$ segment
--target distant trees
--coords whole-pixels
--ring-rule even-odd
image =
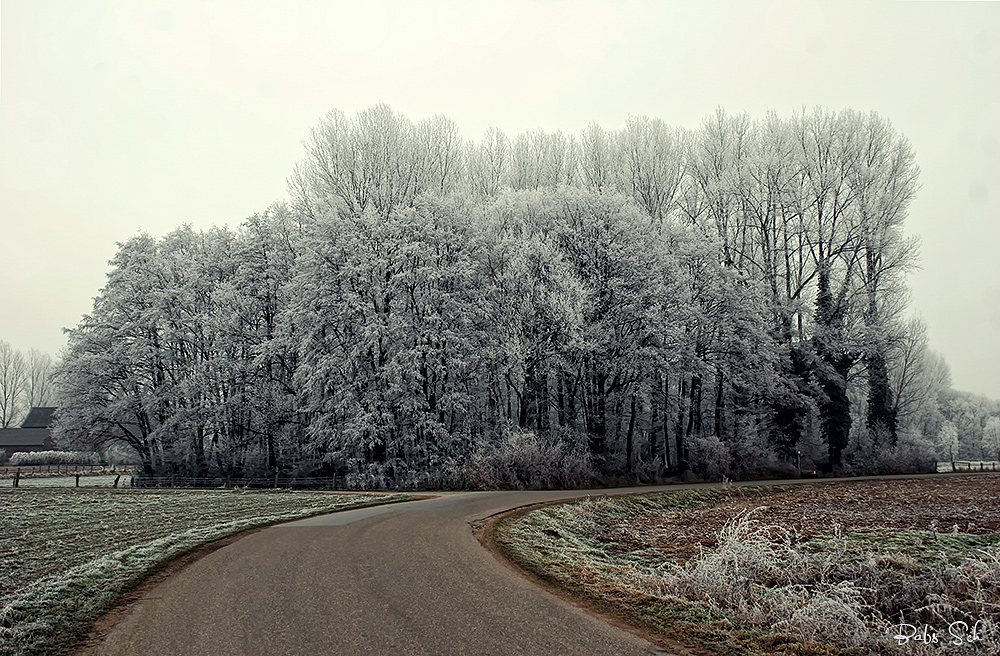
[[[996,460],[1000,460],[1000,416],[993,415],[987,418],[984,426],[983,443],[983,451],[986,458]]]
[[[30,349],[26,359],[26,394],[28,407],[44,407],[53,406],[55,395],[53,383],[53,370],[55,365],[52,356],[35,349]]]
[[[53,361],[51,356],[34,349],[29,350],[27,356],[7,342],[0,340],[0,427],[16,426],[31,407],[52,405],[54,392],[52,382]]]
[[[944,392],[940,400],[940,413],[944,422],[955,426],[956,440],[954,459],[964,460],[991,459],[995,457],[995,445],[993,429],[995,425],[994,418],[1000,417],[1000,401],[994,400],[978,395],[949,389]]]
[[[0,427],[6,428],[13,424],[20,415],[23,409],[25,386],[26,364],[22,354],[11,346],[8,342],[0,340]]]
[[[795,464],[861,469],[889,466],[903,430],[910,459],[931,449],[947,415],[961,435],[965,421],[949,410],[946,369],[928,349],[921,324],[904,322],[905,278],[916,247],[901,234],[907,207],[916,191],[917,171],[909,144],[880,116],[817,109],[785,119],[772,114],[759,121],[718,111],[696,131],[679,130],[651,117],[632,117],[620,131],[591,125],[578,136],[534,130],[511,138],[493,127],[479,141],[463,142],[454,123],[441,116],[415,123],[380,104],[351,118],[334,110],[316,126],[289,184],[292,201],[249,219],[236,231],[180,229],[158,240],[143,234],[122,245],[92,314],[70,333],[70,348],[60,369],[62,434],[89,441],[127,441],[149,469],[202,472],[337,471],[354,485],[586,484],[592,480],[647,479],[690,472],[706,476],[784,472]]]

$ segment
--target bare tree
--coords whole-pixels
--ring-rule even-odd
[[[561,131],[550,133],[541,130],[536,130],[519,134],[511,148],[510,187],[515,190],[526,190],[557,187],[575,183],[578,154],[578,146],[574,138],[565,136]]]
[[[425,154],[419,146],[414,125],[406,118],[394,112],[382,103],[362,111],[352,120],[338,110],[331,111],[312,132],[310,139],[306,142],[307,158],[294,172],[289,184],[297,206],[313,207],[340,202],[350,214],[359,216],[369,207],[385,218],[395,207],[411,205],[425,182],[421,177],[424,172]],[[445,122],[431,120],[428,130],[437,124],[439,136],[443,134],[456,138]],[[439,160],[437,167],[439,173],[445,169]]]
[[[681,130],[669,126],[660,119],[640,116],[629,118],[623,131],[618,133],[619,147],[624,157],[628,180],[627,188],[637,203],[655,219],[660,220],[669,215],[675,204],[675,198],[685,172],[685,153],[688,136]]]
[[[15,349],[6,341],[0,341],[0,427],[6,428],[14,424],[22,412],[25,399],[27,371],[25,359],[19,350]]]
[[[613,134],[608,132],[596,123],[591,123],[580,136],[580,151],[579,164],[581,184],[586,189],[600,193],[619,191],[621,157],[617,152]]]
[[[510,166],[511,152],[509,140],[505,133],[496,127],[490,127],[486,132],[480,142],[471,144],[467,152],[467,161],[468,183],[474,193],[483,196],[493,197],[499,194],[507,177]]]
[[[28,354],[26,365],[26,380],[27,406],[32,407],[49,406],[53,405],[53,358],[48,354],[32,348]]]
[[[424,164],[422,191],[444,194],[454,191],[464,173],[462,169],[462,141],[457,124],[443,115],[436,115],[419,123],[416,128],[419,147],[424,157]]]

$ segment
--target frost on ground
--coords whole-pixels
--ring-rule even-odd
[[[0,489],[0,617],[0,655],[63,654],[94,620],[110,607],[122,592],[137,584],[145,575],[193,548],[250,528],[322,513],[403,500],[405,495],[295,493],[282,491],[59,489]]]
[[[999,654],[1000,648],[1000,504],[996,504],[1000,477],[982,476],[959,479],[869,482],[801,487],[684,491],[635,497],[605,498],[546,507],[508,520],[496,529],[499,543],[519,564],[559,584],[612,605],[620,612],[678,639],[723,654]]]

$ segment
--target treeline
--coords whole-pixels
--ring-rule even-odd
[[[689,472],[708,477],[786,473],[798,466],[882,472],[924,466],[935,459],[948,368],[930,351],[920,322],[904,320],[905,274],[914,262],[915,246],[901,230],[919,175],[909,143],[878,115],[821,110],[757,121],[719,111],[693,132],[640,116],[614,132],[592,125],[579,135],[533,131],[512,139],[492,128],[480,142],[463,142],[454,123],[441,116],[415,123],[380,105],[349,118],[334,111],[315,128],[290,182],[291,199],[247,220],[238,230],[181,228],[159,240],[143,234],[122,244],[92,313],[71,332],[60,379],[59,434],[78,443],[122,440],[133,447],[149,472],[244,474],[335,471],[356,486],[506,485],[579,485],[612,480],[647,480]]]

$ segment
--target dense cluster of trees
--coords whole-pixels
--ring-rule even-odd
[[[291,199],[247,220],[239,229],[177,230],[159,240],[142,234],[122,244],[92,313],[72,332],[60,372],[60,433],[77,443],[116,440],[132,445],[149,471],[244,473],[338,471],[356,486],[570,484],[684,474],[747,476],[802,465],[873,471],[934,460],[949,382],[946,365],[928,349],[922,324],[905,320],[905,273],[914,264],[915,244],[901,230],[919,175],[909,143],[878,115],[821,110],[756,121],[718,111],[696,131],[680,130],[654,118],[635,117],[613,132],[593,124],[579,135],[533,131],[512,138],[493,128],[479,142],[464,142],[454,122],[439,116],[415,124],[382,104],[350,118],[334,110],[312,131],[303,160],[289,179]]]
[[[53,367],[53,360],[50,355],[31,348],[26,355],[6,341],[0,340],[0,428],[18,426],[32,406],[51,406],[54,398],[54,389],[52,377]]]

